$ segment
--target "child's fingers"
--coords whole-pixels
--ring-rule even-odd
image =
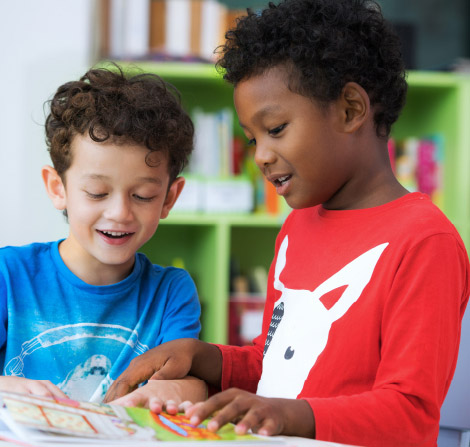
[[[53,387],[51,390],[52,393],[54,398],[62,399],[66,399],[69,397],[57,387],[53,385]]]
[[[103,400],[104,403],[114,401],[121,397],[126,395],[136,389],[137,385],[147,380],[156,371],[149,365],[144,365],[140,368],[128,368],[117,378],[108,390]]]
[[[205,402],[198,403],[188,409],[187,414],[190,419],[191,424],[197,425],[210,416],[213,415],[207,426],[209,430],[214,432],[221,428],[225,424],[236,420],[246,412],[248,408],[244,403],[244,399],[237,399],[236,405],[233,400],[238,396],[231,390],[228,391],[217,394]]]
[[[258,434],[264,436],[272,436],[277,435],[281,433],[281,431],[278,424],[271,418],[268,418],[264,420],[262,424],[257,431]]]
[[[148,399],[144,394],[138,390],[122,397],[112,401],[113,404],[122,406],[131,407],[146,407]]]
[[[156,397],[151,397],[148,402],[148,407],[152,412],[157,413],[161,413],[163,410],[164,406],[163,402],[160,398]]]
[[[187,410],[194,405],[193,402],[187,400],[179,404],[178,409],[179,412],[184,412],[185,414]]]
[[[207,401],[205,402],[198,402],[188,407],[185,412],[187,417],[190,418],[192,418],[195,414],[196,416],[197,409],[206,404],[207,402]]]
[[[280,433],[281,429],[280,425],[271,417],[264,412],[260,407],[252,407],[236,425],[235,428],[235,432],[240,435],[245,434],[250,429],[259,434],[265,436],[272,436]]]
[[[164,408],[167,413],[172,414],[176,414],[178,413],[179,405],[173,400],[167,400],[164,404]]]
[[[247,409],[239,405],[237,405],[232,401],[217,411],[209,422],[207,426],[209,430],[214,432],[218,430],[226,424],[240,419]],[[247,431],[249,427],[243,432],[242,425],[240,428],[243,435]]]
[[[33,394],[44,397],[61,398],[67,398],[67,395],[58,388],[57,386],[46,380],[32,380],[28,382],[28,389],[31,394]]]

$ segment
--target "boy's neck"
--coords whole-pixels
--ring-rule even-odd
[[[409,193],[397,180],[392,170],[389,157],[386,140],[379,138],[372,138],[354,147],[357,152],[357,167],[355,171],[355,175],[329,200],[323,204],[323,208],[335,210],[346,210],[372,208],[378,206],[383,205],[399,198]]]
[[[117,265],[105,264],[101,262],[82,249],[78,248],[74,242],[73,237],[69,236],[67,239],[60,243],[59,248],[59,253],[63,261],[69,270],[87,284],[99,286],[109,285],[117,283],[125,279],[132,271],[135,261],[135,256],[126,263]]]
[[[370,183],[370,193],[364,196],[360,196],[353,202],[345,202],[340,206],[332,205],[328,202],[323,204],[324,208],[329,209],[345,210],[362,209],[377,207],[393,201],[409,193],[396,179],[393,175],[389,179],[386,173],[380,173]]]

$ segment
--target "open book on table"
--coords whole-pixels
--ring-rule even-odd
[[[281,440],[249,434],[243,436],[235,435],[233,424],[227,424],[215,434],[207,430],[207,420],[197,426],[191,425],[183,414],[171,415],[166,413],[156,414],[147,409],[81,402],[64,399],[54,399],[0,391],[0,418],[12,433],[0,431],[0,438],[23,441],[32,446],[93,445],[154,446],[162,442],[188,445],[188,441],[205,441],[211,444],[272,444],[285,444]]]

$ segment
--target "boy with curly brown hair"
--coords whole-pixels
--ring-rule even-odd
[[[181,106],[178,92],[156,75],[141,73],[130,76],[116,67],[92,69],[79,79],[60,86],[50,102],[50,112],[46,121],[46,135],[53,166],[44,166],[42,174],[47,192],[55,207],[65,213],[70,228],[68,237],[63,240],[0,249],[0,361],[3,372],[0,378],[0,389],[49,396],[100,402],[114,379],[122,372],[132,358],[162,343],[179,338],[197,338],[200,330],[200,306],[195,286],[187,272],[181,269],[153,265],[145,255],[137,252],[155,233],[160,219],[166,218],[183,188],[185,180],[179,176],[193,148],[193,123]]]
[[[406,83],[398,38],[383,17],[377,4],[366,0],[286,0],[277,5],[272,4],[260,14],[250,13],[227,33],[219,64],[225,71],[225,79],[234,84],[234,102],[241,125],[248,139],[256,146],[255,160],[259,168],[293,209],[278,234],[269,282],[261,334],[250,347],[214,345],[195,340],[180,340],[164,344],[135,359],[110,390],[106,399],[122,396],[144,379],[175,379],[191,374],[222,391],[186,410],[194,424],[215,413],[209,427],[212,431],[233,420],[239,434],[251,429],[263,435],[287,434],[363,446],[435,446],[439,429],[439,413],[455,369],[459,345],[461,320],[469,298],[469,264],[465,246],[454,227],[425,194],[408,192],[393,176],[387,149],[387,136],[405,101]],[[116,402],[132,398],[134,392]]]

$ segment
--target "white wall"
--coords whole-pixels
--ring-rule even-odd
[[[51,98],[58,86],[67,81],[76,79],[84,73],[93,62],[93,21],[97,0],[0,0],[0,246],[25,244],[34,241],[54,240],[67,235],[67,226],[60,212],[54,209],[45,193],[40,174],[41,166],[50,163],[44,136],[45,109],[44,102]]]

